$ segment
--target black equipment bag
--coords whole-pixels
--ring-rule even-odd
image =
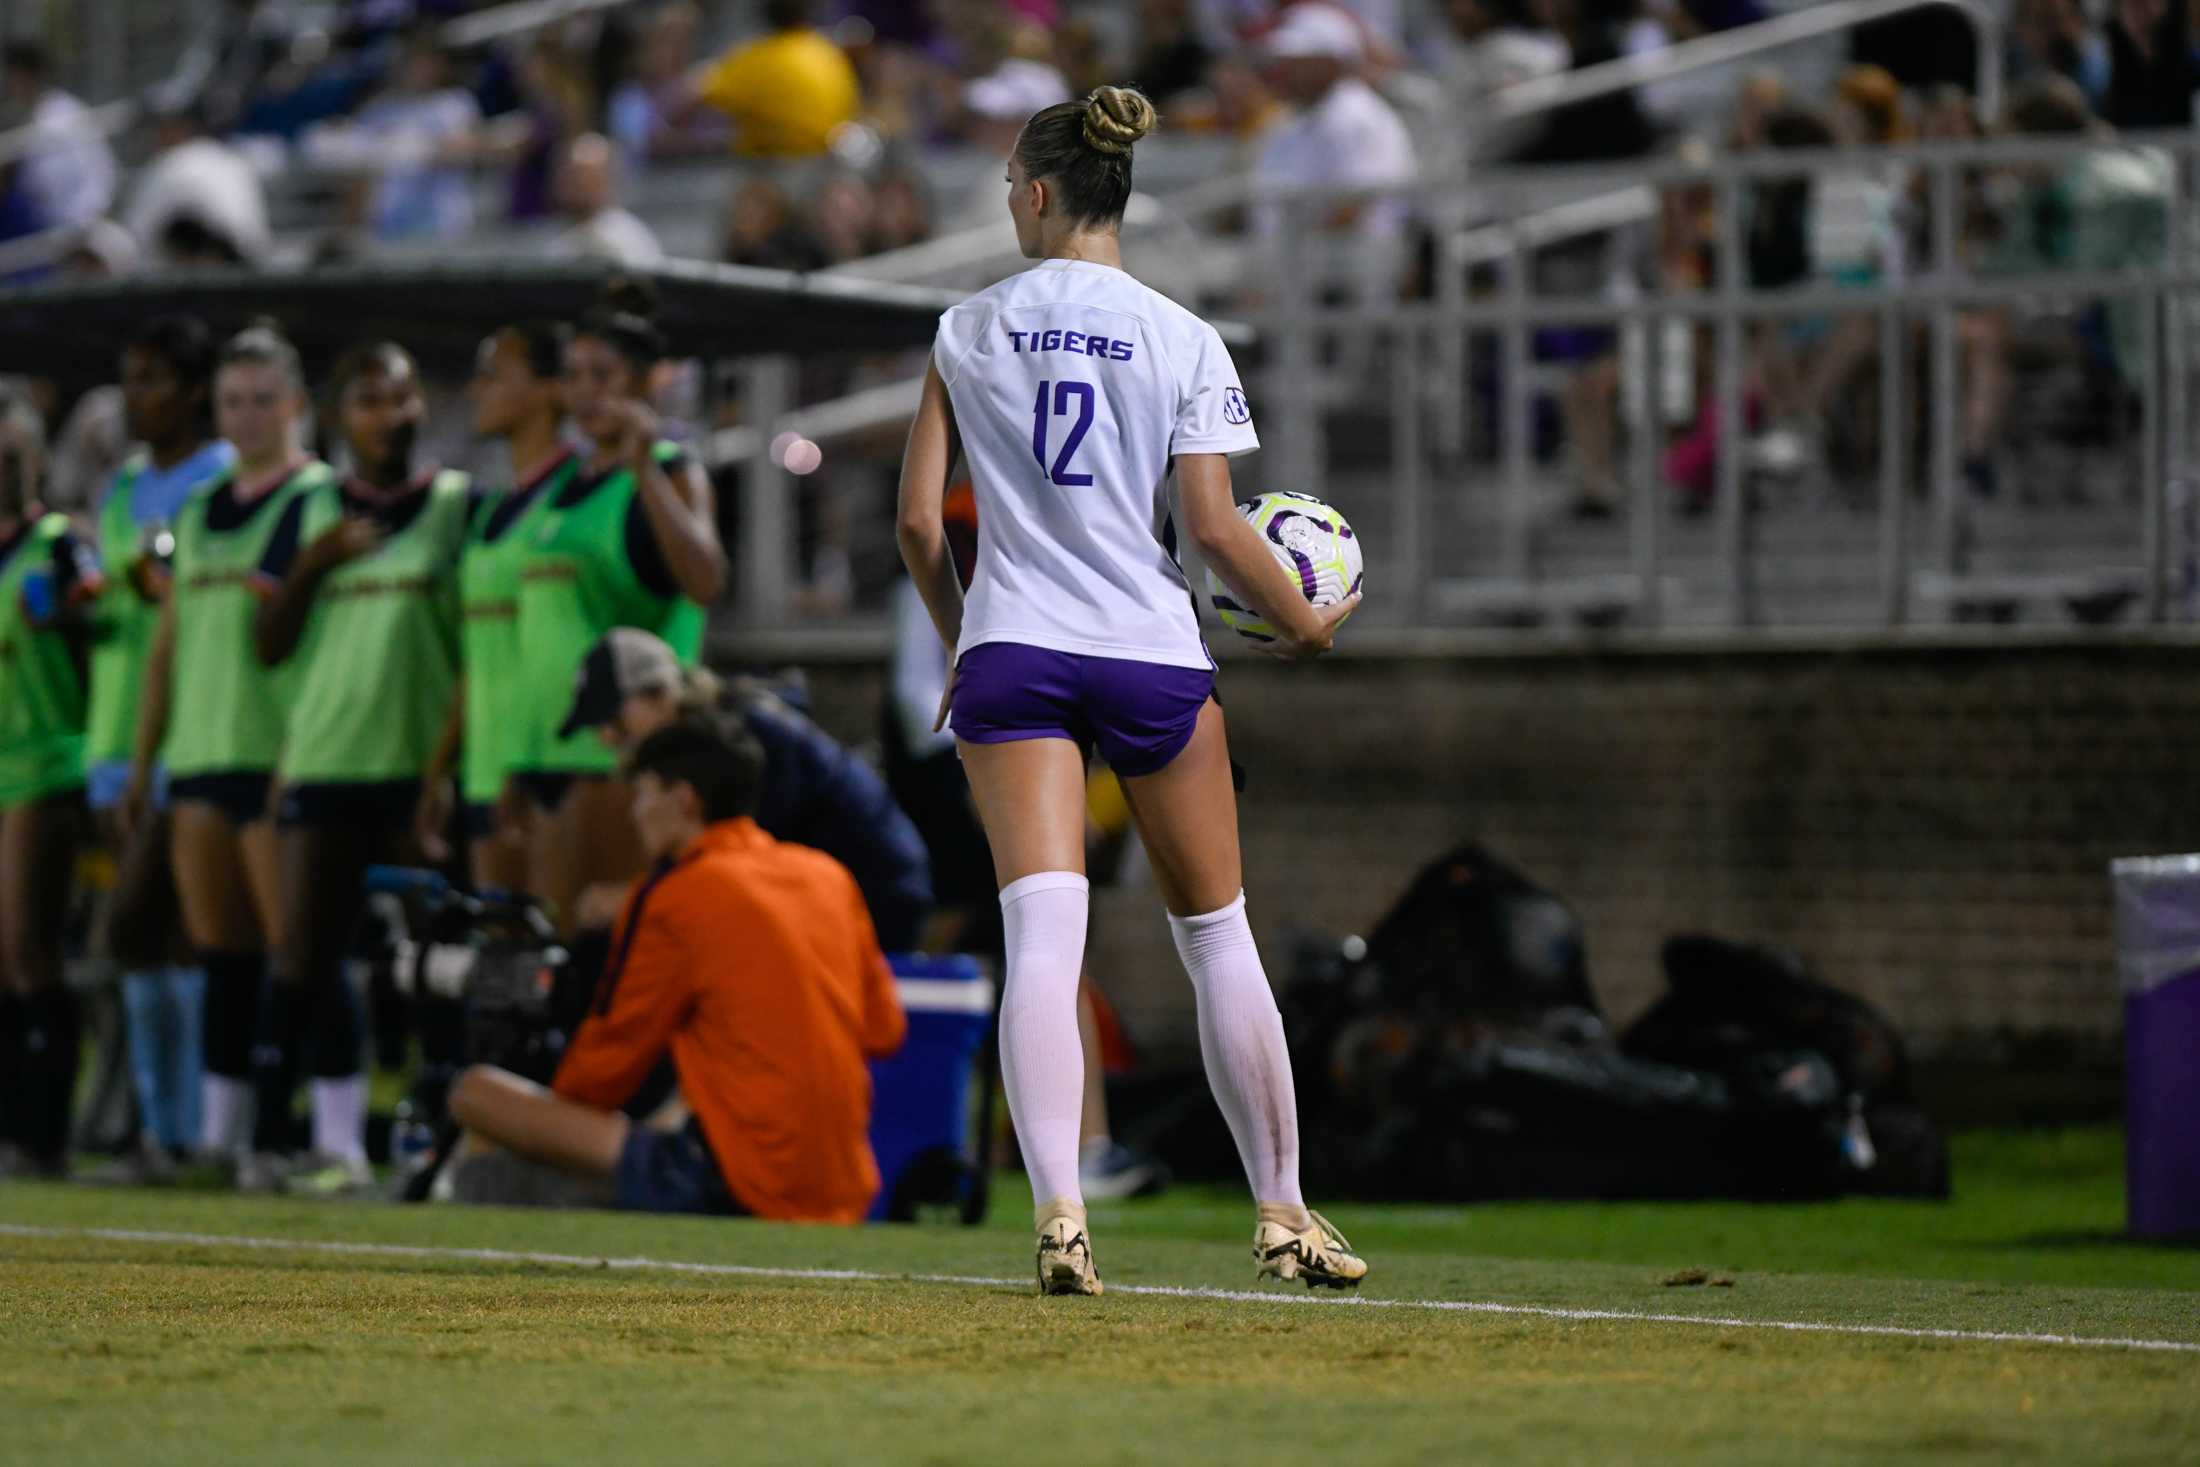
[[[1566,903],[1479,845],[1469,841],[1427,865],[1367,939],[1367,960],[1382,974],[1385,999],[1436,1014],[1463,1015],[1540,1030],[1602,1019],[1588,978],[1582,924]]]

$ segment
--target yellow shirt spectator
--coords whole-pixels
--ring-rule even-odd
[[[842,50],[813,28],[785,29],[731,51],[707,69],[696,92],[700,101],[726,114],[735,124],[733,147],[742,156],[788,158],[823,154],[834,129],[858,118],[861,98],[857,74]]]

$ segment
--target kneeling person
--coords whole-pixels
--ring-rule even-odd
[[[591,1012],[577,1031],[548,1091],[500,1069],[478,1066],[462,1075],[451,1096],[452,1112],[471,1133],[452,1181],[457,1196],[517,1202],[536,1196],[653,1211],[744,1213],[776,1219],[854,1222],[864,1217],[880,1183],[868,1137],[871,1090],[866,1060],[899,1047],[906,1024],[860,893],[845,869],[819,852],[773,841],[751,819],[764,759],[753,738],[680,722],[645,739],[628,760],[636,823],[653,867],[628,896]],[[654,1131],[631,1122],[619,1109],[669,1050],[692,1119],[681,1132]],[[478,1186],[468,1175],[519,1178],[498,1148],[575,1180],[566,1188]]]

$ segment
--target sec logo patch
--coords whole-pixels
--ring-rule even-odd
[[[1227,423],[1235,425],[1243,425],[1249,422],[1251,416],[1249,406],[1243,393],[1238,387],[1233,386],[1226,389],[1223,400],[1223,415]]]

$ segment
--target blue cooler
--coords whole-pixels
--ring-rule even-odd
[[[898,1053],[872,1063],[873,1097],[870,1137],[882,1180],[881,1191],[869,1215],[871,1220],[913,1220],[921,1209],[954,1208],[967,1224],[984,1217],[987,1177],[974,1133],[973,1096],[976,1062],[994,1018],[994,984],[973,957],[905,954],[889,958],[907,1020],[907,1037]]]
[[[2115,860],[2112,864],[2119,966],[2124,994],[2127,1064],[2126,1124],[2128,1229],[2133,1236],[2149,1238],[2200,1238],[2200,855]]]

